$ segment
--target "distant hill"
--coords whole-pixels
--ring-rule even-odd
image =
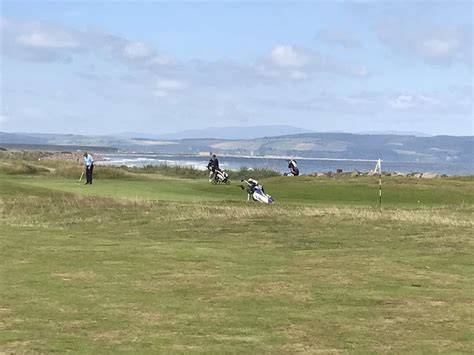
[[[344,133],[311,133],[289,134],[272,137],[263,137],[252,139],[221,139],[217,138],[185,139],[165,139],[135,138],[111,136],[91,136],[42,134],[0,133],[0,145],[8,148],[9,144],[59,145],[80,149],[78,147],[105,147],[116,148],[122,152],[158,153],[167,154],[196,154],[200,152],[212,152],[223,155],[284,156],[337,159],[367,159],[374,160],[380,158],[386,161],[417,163],[459,163],[473,165],[474,136],[461,137],[447,136],[419,137],[413,135],[369,134],[364,135]]]
[[[0,132],[0,145],[3,144],[48,144],[48,138],[39,136],[31,135],[27,133],[6,133]]]
[[[210,127],[202,129],[190,130],[167,134],[158,135],[135,132],[125,132],[117,134],[117,136],[132,138],[143,138],[176,140],[185,139],[213,138],[222,139],[252,139],[264,137],[272,137],[291,134],[309,133],[314,131],[286,125],[273,125],[271,126],[237,127]]]

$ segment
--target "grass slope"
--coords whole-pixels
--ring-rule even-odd
[[[17,176],[14,182],[20,186],[27,186],[43,188],[71,193],[84,196],[101,196],[105,197],[130,198],[176,201],[195,201],[230,200],[241,201],[245,199],[245,195],[239,188],[241,182],[233,182],[229,185],[220,185],[214,186],[208,183],[203,179],[181,179],[165,177],[158,175],[135,175],[129,174],[127,178],[102,179],[96,180],[94,185],[85,187],[74,178],[65,179],[61,177],[25,176]],[[276,177],[263,180],[266,190],[280,203],[367,205],[377,206],[379,202],[378,177],[368,177],[336,179],[305,177],[294,178],[288,177]],[[441,205],[467,203],[474,201],[473,180],[465,179],[440,179],[423,181],[401,177],[385,177],[383,181],[383,203],[388,206],[401,205],[407,206],[424,205]]]
[[[473,179],[460,179],[427,181],[391,178],[384,180],[384,207],[381,213],[377,208],[378,196],[377,179],[268,178],[264,182],[265,188],[278,200],[275,205],[267,206],[244,202],[246,196],[235,186],[212,186],[204,180],[175,179],[152,175],[131,174],[113,179],[99,179],[91,186],[79,185],[75,179],[43,173],[39,175],[0,175],[1,278],[0,289],[0,352],[13,353],[59,352],[94,353],[124,352],[135,353],[225,353],[368,352],[470,352],[474,346],[472,285],[474,280],[472,228],[473,196]]]

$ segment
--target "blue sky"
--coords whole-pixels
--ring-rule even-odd
[[[1,1],[0,17],[1,49],[0,131],[91,134],[110,134],[122,132],[143,132],[158,134],[215,126],[291,125],[322,132],[418,131],[430,134],[473,135],[473,6],[471,1],[239,1],[202,2],[122,1]]]

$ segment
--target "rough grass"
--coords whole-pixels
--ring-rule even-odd
[[[46,168],[41,166],[37,166],[33,164],[22,161],[16,161],[7,163],[0,161],[0,171],[1,171],[7,174],[14,175],[34,175],[42,173],[47,173],[51,171]]]
[[[67,216],[77,216],[86,205],[92,215],[103,215],[110,211],[132,211],[136,213],[157,214],[156,219],[184,221],[199,221],[213,219],[226,219],[230,216],[240,219],[251,218],[271,219],[288,218],[297,220],[301,218],[320,218],[324,217],[356,221],[364,221],[379,224],[385,224],[393,222],[401,222],[407,224],[427,225],[432,227],[441,226],[465,227],[470,228],[474,227],[474,221],[471,217],[474,212],[474,206],[465,204],[458,206],[429,207],[415,210],[410,210],[399,208],[389,208],[382,211],[376,208],[369,208],[365,206],[353,206],[343,207],[337,206],[325,207],[284,205],[262,206],[254,204],[244,204],[227,201],[225,205],[218,205],[205,202],[194,202],[190,203],[136,199],[130,198],[99,198],[64,194],[60,196],[50,197],[26,196],[2,200],[1,210],[5,223],[32,225],[43,223],[59,223],[53,217],[59,214],[63,215],[59,221],[65,224],[74,222],[69,220]],[[46,213],[46,221],[41,222]]]
[[[16,151],[0,150],[0,160],[4,161],[7,160],[28,161],[37,161],[41,156],[41,152],[39,151]]]
[[[0,171],[9,174],[40,175],[49,175],[54,177],[75,178],[79,179],[83,168],[82,162],[50,160],[38,160],[39,152],[36,154],[24,152],[21,154],[17,153],[5,160],[0,157]],[[208,177],[208,171],[199,170],[193,167],[162,164],[158,165],[146,165],[142,167],[127,167],[125,166],[117,167],[101,165],[98,163],[95,167],[94,175],[96,178],[109,179],[124,178],[139,175],[154,175],[184,179],[202,179]],[[250,176],[259,179],[280,176],[280,173],[267,169],[249,169],[244,167],[236,171],[227,171],[231,180],[238,181],[242,179],[246,179]],[[18,159],[24,155],[29,159]]]
[[[40,161],[28,160],[24,161],[16,159],[12,159],[8,160],[0,160],[0,173],[4,173],[14,175],[34,175],[66,178],[79,180],[81,173],[85,170],[82,162],[46,160]],[[100,166],[100,168],[95,167],[94,177],[106,179],[126,178],[128,175],[126,169],[114,167]]]
[[[140,174],[158,174],[164,176],[189,179],[202,179],[207,177],[209,173],[207,170],[199,170],[193,167],[161,164],[162,165],[148,165],[141,167],[127,168],[128,171]],[[275,171],[268,169],[251,169],[243,167],[236,171],[230,170],[225,171],[228,173],[231,180],[238,181],[242,179],[247,179],[250,175],[257,179],[269,178],[270,177],[280,176],[281,174]]]
[[[236,171],[229,171],[229,176],[231,180],[239,181],[242,179],[247,179],[251,177],[258,180],[268,178],[280,176],[282,175],[274,170],[261,168],[252,169],[245,167],[243,167]]]
[[[157,174],[165,176],[172,177],[188,179],[201,179],[207,176],[208,172],[206,171],[199,170],[193,167],[182,166],[178,166],[163,164],[158,165],[146,165],[143,167],[139,167],[127,168],[127,170],[138,174]]]
[[[265,186],[280,197],[275,205],[267,206],[247,203],[235,186],[211,186],[204,180],[176,181],[167,193],[171,180],[152,179],[142,180],[133,174],[124,179],[100,180],[91,188],[43,173],[33,177],[0,174],[0,352],[19,353],[252,353],[469,353],[474,346],[472,285],[474,281],[473,254],[473,182],[456,180],[424,181],[396,178],[385,181],[388,197],[381,211],[365,194],[373,189],[372,180],[289,179],[275,178],[264,180]]]

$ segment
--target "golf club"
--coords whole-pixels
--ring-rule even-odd
[[[84,172],[83,170],[81,174],[78,182],[80,183],[83,177],[84,173]]]

